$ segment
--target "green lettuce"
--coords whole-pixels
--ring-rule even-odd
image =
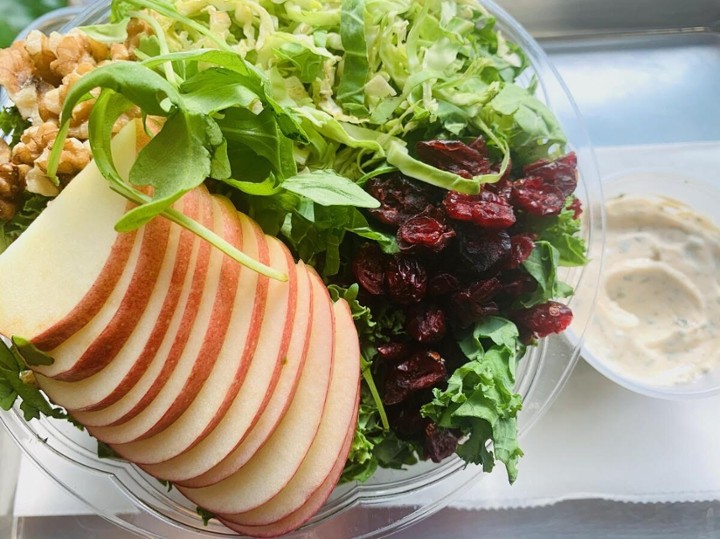
[[[484,470],[489,472],[493,469],[497,460],[505,465],[511,483],[517,478],[517,462],[523,454],[518,445],[516,417],[522,406],[521,396],[514,392],[516,367],[526,348],[520,343],[517,327],[508,320],[498,317],[488,317],[460,336],[459,344],[468,361],[451,375],[445,390],[434,389],[434,400],[422,407],[422,414],[444,428],[460,430],[465,437],[456,453],[467,462],[482,465]]]

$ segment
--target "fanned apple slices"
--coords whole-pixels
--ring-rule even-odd
[[[91,164],[58,196],[18,240],[0,256],[0,270],[9,286],[0,286],[0,332],[7,337],[22,336],[55,360],[51,365],[33,366],[39,384],[52,401],[70,411],[95,437],[111,445],[116,452],[157,478],[173,481],[190,500],[216,514],[228,527],[241,533],[266,537],[283,534],[302,525],[320,508],[336,484],[351,445],[357,417],[360,372],[358,339],[349,307],[344,301],[333,303],[321,278],[301,262],[296,264],[284,243],[267,235],[248,217],[237,212],[228,200],[210,194],[204,187],[196,188],[176,203],[175,208],[207,227],[250,256],[288,275],[287,282],[272,280],[242,266],[191,233],[160,217],[133,233],[118,234],[113,226],[129,207]],[[137,153],[136,125],[131,123],[113,140],[113,152],[125,175]]]

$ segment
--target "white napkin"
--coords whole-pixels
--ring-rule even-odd
[[[569,499],[598,498],[618,501],[653,502],[701,501],[720,499],[720,430],[717,425],[720,396],[702,400],[665,401],[637,395],[609,381],[582,361],[576,368],[565,388],[549,411],[520,442],[526,456],[520,462],[518,480],[510,487],[502,469],[485,476],[472,487],[455,497],[452,506],[469,509],[493,509],[538,506]]]

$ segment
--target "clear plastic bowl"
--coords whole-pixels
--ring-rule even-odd
[[[720,239],[720,215],[717,209],[720,205],[720,181],[713,180],[715,171],[709,171],[706,179],[689,177],[686,173],[665,169],[644,168],[627,170],[604,179],[603,186],[605,201],[623,195],[640,195],[653,198],[665,198],[675,200],[711,221],[718,229],[718,236]],[[630,390],[650,397],[670,399],[700,398],[707,397],[720,393],[720,365],[710,372],[691,381],[668,384],[661,384],[626,375],[618,365],[591,348],[589,342],[584,342],[581,354],[586,361],[607,378]]]
[[[119,461],[97,459],[95,441],[66,422],[43,419],[26,423],[18,409],[0,415],[0,420],[23,449],[26,455],[69,492],[99,515],[130,531],[149,537],[181,539],[233,536],[231,532],[213,520],[205,527],[196,514],[194,505],[129,464]],[[382,470],[365,484],[349,484],[338,487],[320,512],[304,527],[289,536],[295,538],[340,537],[368,538],[385,536],[415,523],[444,507],[465,486],[481,479],[482,471],[479,467],[469,466],[457,458],[451,458],[438,465],[422,463],[402,471]],[[575,105],[564,84],[542,50],[517,22],[491,1],[482,0],[482,4],[496,17],[499,29],[526,52],[531,64],[529,72],[537,77],[539,97],[554,111],[578,156],[581,181],[576,194],[584,202],[585,235],[592,258],[600,258],[602,252],[603,224],[601,188],[594,156],[585,128]],[[547,338],[539,347],[530,350],[521,363],[517,373],[517,390],[523,397],[524,406],[518,420],[521,436],[545,413],[566,381],[578,357],[580,344],[561,336]],[[101,23],[108,18],[108,2],[103,0],[88,8],[73,20],[45,18],[41,27],[46,31],[57,29],[65,31],[76,26]],[[573,286],[597,288],[599,269],[574,268],[562,271],[561,278]],[[575,318],[572,330],[580,339],[588,322],[589,312]]]

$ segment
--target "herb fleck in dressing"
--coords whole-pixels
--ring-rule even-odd
[[[720,360],[720,230],[708,219],[695,213],[688,207],[672,199],[634,196],[622,196],[606,202],[607,224],[605,266],[598,296],[597,312],[586,337],[586,348],[625,376],[656,385],[669,385],[693,381],[711,370]]]

